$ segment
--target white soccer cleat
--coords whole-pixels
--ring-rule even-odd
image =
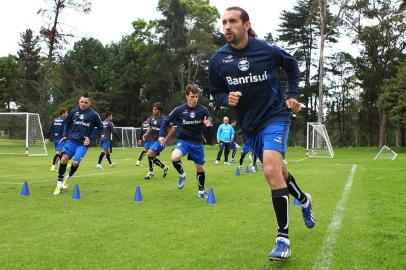
[[[58,195],[62,192],[60,191],[64,189],[62,181],[57,181],[57,185],[55,189],[54,190],[53,195]]]
[[[68,175],[66,176],[65,177],[63,181],[62,189],[67,189],[69,185],[68,181],[69,182],[73,177],[72,177]]]
[[[111,168],[115,168],[116,166],[116,164],[114,163],[112,163],[108,166]]]
[[[96,167],[98,169],[103,169],[102,165],[101,164],[97,164]]]
[[[139,160],[136,161],[136,166],[141,166],[141,161]]]
[[[224,162],[224,165],[228,165],[227,166],[231,164],[228,162]]]
[[[215,160],[214,164],[217,165],[219,164],[219,161],[217,160]]]

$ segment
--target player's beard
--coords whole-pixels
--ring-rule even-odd
[[[227,42],[236,46],[238,46],[241,42],[243,39],[243,35],[241,34],[239,35],[232,31],[225,33],[225,38]],[[229,34],[231,35],[226,35]]]

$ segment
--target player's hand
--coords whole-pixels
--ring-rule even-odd
[[[46,144],[50,143],[49,142],[49,139],[45,139],[44,142]]]
[[[243,94],[239,91],[232,91],[234,92],[229,92],[228,101],[229,106],[236,106],[238,104],[239,100],[242,95]]]
[[[294,112],[299,112],[301,109],[303,104],[299,102],[294,98],[288,98],[285,102],[286,105],[288,109],[290,109]]]
[[[85,139],[83,143],[85,146],[89,145],[90,144],[90,140],[89,137],[85,137]]]
[[[159,137],[158,140],[161,146],[164,147],[166,144],[166,139],[163,137]]]
[[[203,121],[206,127],[211,127],[212,125],[212,118],[210,117],[205,117]]]

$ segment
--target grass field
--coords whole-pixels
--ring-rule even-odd
[[[304,150],[299,148],[289,148],[287,157],[289,169],[295,176],[302,189],[312,194],[317,223],[311,231],[303,225],[300,207],[291,205],[290,233],[292,256],[287,262],[268,262],[267,255],[274,245],[276,226],[270,192],[262,173],[234,176],[236,166],[213,165],[217,148],[206,147],[206,191],[212,186],[218,203],[209,207],[204,199],[197,198],[197,188],[193,163],[184,161],[187,178],[184,190],[177,190],[177,175],[172,167],[167,178],[163,179],[161,171],[155,168],[155,178],[149,181],[142,179],[147,170],[145,159],[141,168],[134,165],[141,149],[115,150],[112,155],[112,160],[118,164],[117,168],[96,170],[95,166],[99,152],[98,148],[90,149],[66,192],[58,196],[51,195],[56,183],[56,174],[48,171],[52,157],[33,157],[0,155],[0,269],[406,269],[406,149],[396,149],[400,156],[394,161],[383,160],[377,161],[372,160],[378,148],[335,149],[336,155],[334,159],[305,159]],[[138,184],[141,188],[144,201],[140,203],[133,202],[135,188]],[[77,182],[80,187],[82,198],[77,201],[71,199],[73,187]],[[24,180],[28,180],[31,196],[19,196]],[[170,149],[166,149],[161,155],[163,161],[169,165]]]

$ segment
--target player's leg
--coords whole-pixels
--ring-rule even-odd
[[[64,188],[63,182],[64,178],[64,175],[66,171],[68,162],[70,158],[74,155],[75,151],[76,151],[77,145],[70,141],[67,141],[64,145],[61,150],[63,153],[60,163],[58,171],[57,181],[57,185],[53,193],[55,195],[59,195],[62,189],[63,190]]]
[[[63,183],[66,189],[68,186],[68,181],[72,179],[73,176],[78,169],[81,161],[87,153],[88,147],[83,145],[79,145],[76,150],[74,155],[72,159],[72,164],[70,168],[69,173],[65,178]]]
[[[221,156],[223,152],[224,147],[224,143],[221,141],[220,140],[219,147],[219,151],[218,151],[216,159],[215,164],[218,164],[221,158]]]
[[[109,165],[112,169],[113,168],[117,165],[116,164],[112,162],[111,157],[111,150],[110,150],[112,146],[111,140],[108,140],[107,146],[108,145],[107,149],[105,151],[107,161],[108,159]]]
[[[169,169],[165,164],[164,165],[160,159],[158,159],[159,154],[163,151],[165,147],[160,144],[159,141],[155,141],[152,145],[151,144],[150,151],[154,152],[153,163],[159,167],[163,170],[163,177],[165,178],[167,175]]]
[[[178,185],[178,189],[182,189],[184,187],[184,183],[186,178],[186,175],[184,171],[182,161],[181,163],[181,158],[188,153],[188,147],[187,142],[183,141],[179,141],[176,146],[171,155],[171,160],[174,167],[178,173],[179,175]]]
[[[153,169],[154,163],[155,154],[150,148],[147,152],[148,162],[149,168],[147,173],[144,179],[149,180],[154,176],[154,167]]]
[[[97,162],[96,168],[101,169],[103,168],[101,164],[102,161],[108,150],[107,151],[108,146],[107,141],[103,140],[101,142],[101,150],[98,160],[98,164]]]
[[[145,141],[144,144],[144,148],[140,154],[140,155],[137,161],[136,162],[136,166],[141,166],[141,162],[144,157],[148,151],[149,148],[151,143],[150,141]]]
[[[192,145],[189,154],[189,159],[193,160],[195,162],[196,172],[196,176],[198,187],[198,194],[197,194],[199,198],[206,198],[209,196],[208,195],[205,191],[205,174],[204,165],[205,161],[204,156],[204,148],[203,144],[195,144],[197,145]]]
[[[230,162],[229,164],[228,160],[230,149],[230,144],[231,143],[227,142],[225,143],[224,144],[224,164],[226,165],[230,165]]]

